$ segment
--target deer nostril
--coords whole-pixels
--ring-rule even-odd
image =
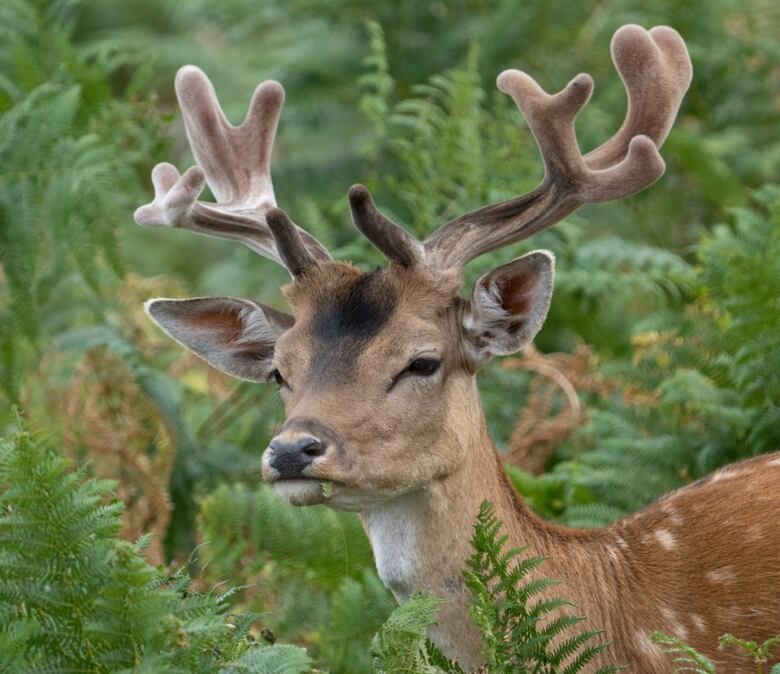
[[[320,441],[316,439],[312,439],[311,443],[301,448],[306,455],[313,457],[321,456],[325,451],[325,444]]]
[[[325,452],[325,444],[317,438],[313,436],[305,435],[292,440],[288,440],[278,437],[273,438],[269,444],[269,448],[275,453],[289,453],[302,452],[311,456],[318,456]]]

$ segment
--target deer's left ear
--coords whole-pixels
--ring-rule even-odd
[[[494,355],[508,355],[516,352],[531,341],[539,331],[547,315],[553,290],[554,270],[554,256],[550,251],[537,250],[489,272],[478,279],[473,290],[470,310],[464,316],[464,327],[467,343],[476,362],[481,365]]]
[[[295,323],[292,316],[248,300],[230,297],[206,297],[180,300],[160,298],[148,301],[145,305],[146,312],[169,336],[222,372],[241,379],[256,382],[267,381],[272,371],[272,361],[277,337]]]

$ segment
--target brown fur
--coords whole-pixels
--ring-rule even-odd
[[[386,280],[398,294],[398,307],[389,325],[364,349],[358,378],[336,390],[313,393],[294,377],[295,364],[312,346],[306,333],[307,317],[320,292],[341,293],[340,285],[353,282],[358,272],[346,264],[322,264],[310,277],[285,289],[296,310],[296,327],[281,337],[277,345],[277,360],[291,368],[292,390],[284,393],[289,419],[301,416],[321,419],[343,439],[343,452],[327,455],[310,475],[334,481],[334,496],[328,501],[319,490],[307,493],[298,503],[328,502],[332,507],[358,510],[374,543],[373,525],[387,514],[416,532],[412,541],[399,533],[395,554],[410,562],[399,572],[393,562],[382,569],[384,550],[376,550],[381,576],[400,600],[419,588],[446,599],[433,637],[445,651],[468,666],[478,665],[481,642],[466,610],[468,593],[461,579],[475,516],[484,498],[493,501],[513,545],[530,545],[533,551],[550,558],[538,573],[563,580],[552,592],[573,600],[591,627],[604,628],[613,644],[601,662],[619,662],[642,674],[669,672],[670,661],[649,639],[655,629],[679,636],[733,672],[739,672],[737,655],[716,650],[718,636],[726,632],[761,640],[780,631],[780,559],[775,553],[780,517],[780,453],[731,466],[662,500],[608,528],[593,531],[570,529],[544,522],[530,512],[508,484],[486,431],[471,365],[461,348],[458,322],[464,304],[451,296],[453,286],[411,270],[390,267]],[[381,386],[402,364],[403,347],[418,341],[440,343],[444,362],[442,379],[404,390],[404,398],[383,399]]]
[[[534,133],[546,168],[542,184],[526,195],[480,208],[447,223],[421,243],[379,212],[364,187],[354,186],[349,195],[355,225],[392,261],[388,269],[366,276],[350,264],[333,262],[323,246],[275,207],[269,161],[284,92],[276,82],[260,84],[241,126],[228,124],[206,74],[189,65],[178,72],[176,87],[196,165],[181,175],[168,163],[154,168],[155,199],[134,213],[139,225],[177,227],[237,241],[286,266],[296,280],[284,289],[295,318],[236,297],[151,301],[146,310],[171,336],[221,370],[252,381],[279,380],[288,418],[263,461],[263,476],[294,504],[328,503],[333,508],[359,511],[372,544],[380,576],[400,600],[419,588],[446,599],[433,637],[446,653],[472,668],[480,663],[481,640],[465,609],[468,595],[462,579],[474,518],[483,499],[492,500],[513,545],[526,545],[551,559],[539,573],[562,579],[561,593],[574,601],[593,627],[604,627],[616,644],[601,659],[622,661],[641,674],[668,672],[673,666],[648,639],[652,629],[676,634],[735,672],[740,672],[732,654],[714,652],[715,638],[725,631],[758,640],[780,631],[780,559],[775,549],[780,518],[780,454],[725,469],[602,531],[577,531],[542,522],[524,507],[506,481],[485,428],[474,373],[489,356],[517,352],[535,336],[546,314],[552,290],[553,256],[539,250],[482,276],[469,302],[457,296],[461,270],[473,258],[529,236],[559,221],[583,204],[619,198],[643,189],[660,177],[664,167],[659,152],[693,74],[685,45],[673,28],[620,27],[612,41],[613,59],[626,87],[629,108],[623,125],[610,140],[582,156],[574,132],[575,117],[591,95],[592,79],[579,74],[559,93],[550,96],[526,74],[512,69],[499,75],[498,86],[512,97]],[[276,450],[297,452],[298,463],[283,476],[269,458]],[[207,181],[217,203],[196,200]],[[426,374],[411,367],[419,360],[437,365]]]

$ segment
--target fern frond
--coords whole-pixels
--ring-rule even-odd
[[[663,652],[673,657],[672,659],[675,664],[675,672],[696,672],[696,674],[715,674],[715,666],[709,659],[702,655],[679,639],[656,631],[652,636],[652,641],[666,647]]]
[[[24,431],[0,440],[0,646],[0,663],[12,665],[12,671],[90,671],[98,674],[126,670],[200,673],[217,671],[222,665],[240,667],[236,671],[308,672],[310,659],[297,647],[258,648],[246,639],[250,628],[259,617],[256,613],[233,617],[228,615],[227,594],[201,593],[192,590],[190,578],[182,569],[166,579],[144,561],[141,550],[144,540],[134,546],[118,539],[120,504],[108,501],[110,483],[83,477],[83,471],[69,471],[67,462]]]
[[[395,609],[376,635],[372,643],[373,665],[373,674],[386,674],[406,672],[420,674],[438,674],[440,670],[432,661],[426,646],[428,628],[436,622],[436,614],[440,604],[440,600],[420,594],[415,594]],[[434,657],[440,665],[445,661],[441,658]]]
[[[547,674],[570,674],[580,671],[607,647],[607,643],[591,643],[603,633],[593,629],[572,634],[572,629],[584,619],[576,615],[560,614],[561,610],[571,606],[565,599],[546,597],[548,590],[558,584],[556,580],[537,576],[545,558],[538,556],[524,556],[528,547],[505,549],[507,537],[501,533],[502,524],[495,514],[492,504],[486,501],[481,505],[475,526],[472,544],[474,551],[467,563],[466,582],[473,595],[469,608],[472,618],[480,629],[485,644],[484,655],[489,672],[531,672]],[[532,599],[541,592],[545,598],[533,603]],[[598,671],[614,671],[609,666]]]

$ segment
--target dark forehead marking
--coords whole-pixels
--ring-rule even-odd
[[[397,299],[395,292],[382,270],[359,276],[347,286],[321,298],[319,305],[315,308],[311,325],[311,334],[313,346],[309,369],[311,378],[321,381],[343,380],[351,375],[360,354],[368,343],[378,334],[389,320],[395,310]]]

